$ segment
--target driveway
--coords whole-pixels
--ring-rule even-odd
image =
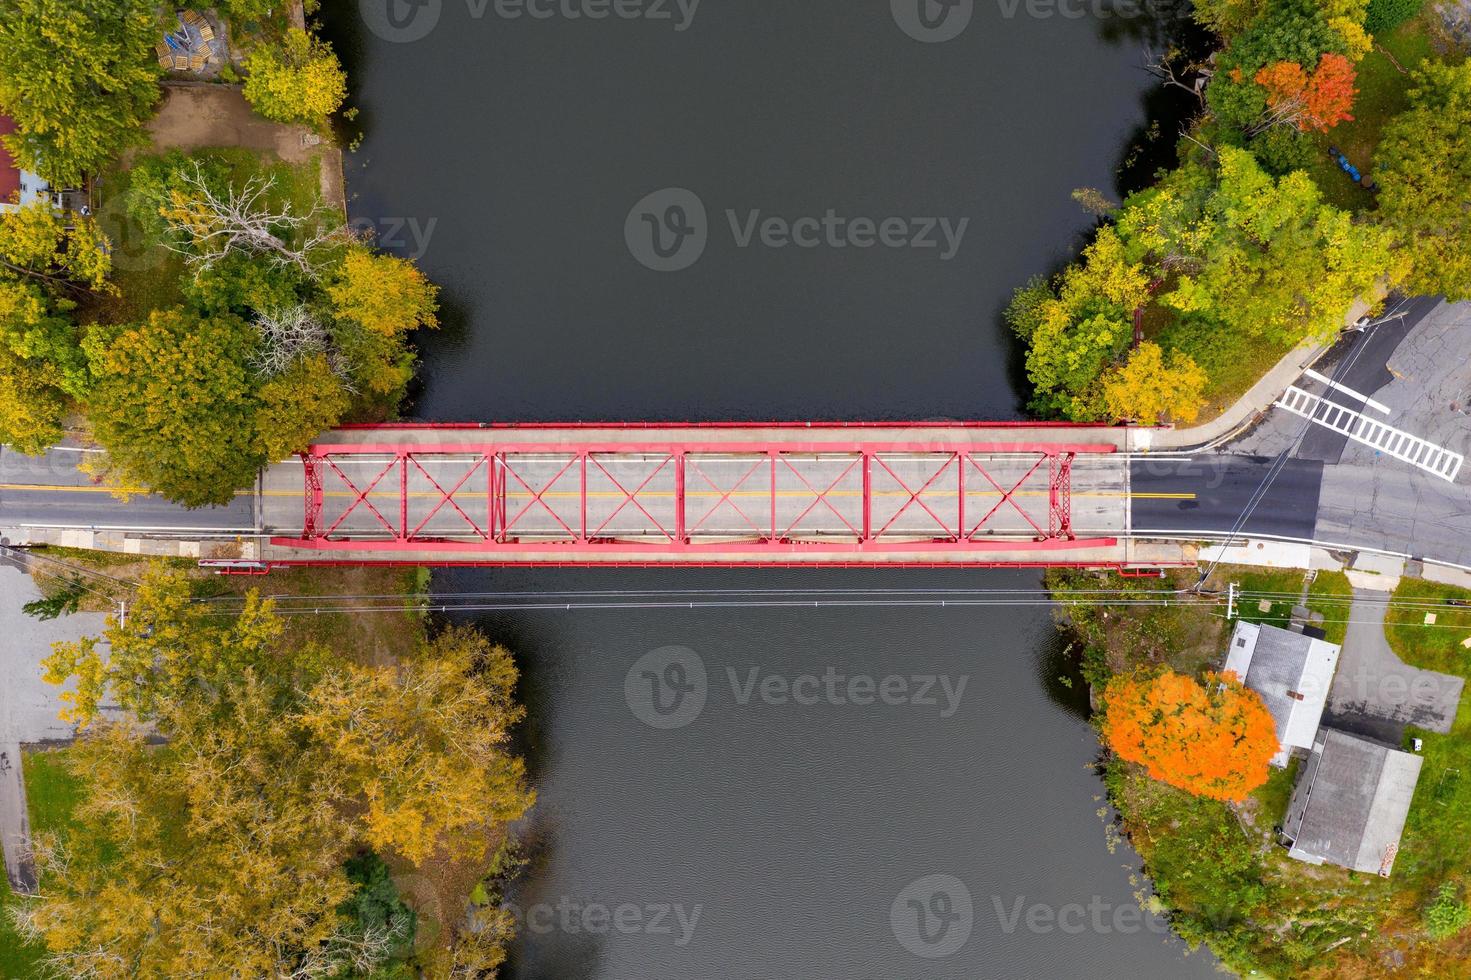
[[[101,634],[106,616],[99,613],[80,613],[44,623],[23,613],[22,606],[41,595],[31,578],[8,562],[0,563],[0,656],[0,843],[3,847],[5,870],[13,890],[24,893],[35,891],[35,872],[30,858],[29,835],[20,744],[71,739],[74,727],[59,720],[59,689],[42,680],[40,661],[51,652],[52,643]]]
[[[1450,732],[1465,682],[1462,678],[1407,666],[1393,653],[1385,637],[1384,624],[1388,594],[1355,590],[1346,637],[1323,719],[1323,724],[1399,746],[1406,727],[1411,725],[1440,733]]]

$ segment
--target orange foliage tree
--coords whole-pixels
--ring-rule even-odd
[[[1198,795],[1220,800],[1238,801],[1267,780],[1269,760],[1278,750],[1274,721],[1258,694],[1245,688],[1233,673],[1207,674],[1203,685],[1187,675],[1169,671],[1158,673],[1138,672],[1116,676],[1104,689],[1102,733],[1109,747],[1120,757],[1144,766],[1151,777]]]
[[[1340,122],[1352,120],[1351,110],[1357,91],[1355,87],[1356,71],[1351,61],[1342,54],[1325,54],[1321,58],[1315,71],[1310,74],[1297,62],[1282,61],[1263,67],[1253,79],[1267,90],[1268,113],[1258,130],[1281,124],[1290,124],[1301,130],[1313,129],[1325,131]]]

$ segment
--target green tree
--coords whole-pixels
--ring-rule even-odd
[[[1471,128],[1471,61],[1453,66],[1429,60],[1415,75],[1407,110],[1388,123],[1375,155],[1375,175],[1381,186],[1378,220],[1393,231],[1409,258],[1411,270],[1406,284],[1415,291],[1429,294],[1442,293],[1452,300],[1471,299],[1471,211],[1466,204],[1471,183],[1471,155],[1465,150],[1465,135]]]
[[[1459,933],[1471,924],[1471,909],[1460,897],[1456,884],[1448,881],[1441,884],[1434,899],[1426,909],[1425,916],[1426,928],[1433,938],[1440,940],[1446,939]]]
[[[304,31],[292,28],[282,44],[263,44],[255,49],[245,63],[248,73],[243,94],[259,114],[275,121],[321,124],[338,109],[346,96],[346,79],[339,62],[329,45]]]
[[[156,6],[146,0],[9,0],[0,6],[0,108],[15,120],[19,129],[4,142],[22,164],[57,184],[77,184],[85,173],[98,170],[127,147],[145,142],[145,125],[159,96],[157,80],[161,72],[151,49],[159,37]]]
[[[1006,313],[1009,324],[1030,343],[1025,366],[1035,391],[1034,408],[1078,421],[1096,420],[1105,412],[1096,383],[1107,367],[1123,352],[1132,334],[1132,312],[1149,297],[1149,275],[1142,265],[1126,256],[1124,245],[1114,229],[1106,225],[1083,254],[1081,262],[1069,267],[1059,276],[1055,287],[1036,279],[1018,291]]]
[[[107,463],[122,484],[147,487],[190,506],[226,503],[236,490],[250,485],[264,459],[256,438],[254,382],[246,365],[259,340],[246,322],[231,315],[200,317],[181,309],[155,311],[144,324],[94,329],[83,342],[94,381],[85,404],[93,436],[107,450]]]
[[[78,345],[76,328],[38,284],[0,275],[0,441],[28,454],[39,454],[63,436],[63,422],[73,399],[85,391],[89,381],[85,358]]]
[[[1216,322],[1226,329],[1281,344],[1294,344],[1308,337],[1327,337],[1342,327],[1346,314],[1358,298],[1373,294],[1380,279],[1396,280],[1403,269],[1392,253],[1392,236],[1382,228],[1355,222],[1350,214],[1323,202],[1317,186],[1305,172],[1295,172],[1274,180],[1247,151],[1223,147],[1214,183],[1203,183],[1196,167],[1188,166],[1127,201],[1119,220],[1119,231],[1131,254],[1144,254],[1176,272],[1172,287],[1160,300],[1177,311]]]

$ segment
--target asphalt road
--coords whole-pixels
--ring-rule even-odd
[[[1136,460],[1131,465],[1131,490],[1134,495],[1132,525],[1135,534],[1158,532],[1174,535],[1195,532],[1233,532],[1302,539],[1313,538],[1324,466],[1318,461],[1289,459],[1253,508],[1252,500],[1269,472],[1273,460],[1255,457],[1222,455],[1187,460],[1150,459]],[[1249,508],[1251,512],[1244,524],[1236,525]]]
[[[253,533],[254,526],[254,505],[250,494],[241,495],[228,506],[189,509],[152,494],[136,494],[124,501],[95,483],[78,468],[89,454],[76,448],[57,448],[40,457],[29,457],[0,446],[0,528],[32,527],[106,529],[213,534]]]
[[[1390,309],[1400,316],[1380,323],[1365,333],[1348,335],[1315,365],[1316,370],[1348,388],[1372,396],[1395,380],[1387,362],[1416,325],[1442,302],[1438,297],[1409,297],[1392,304]],[[1302,459],[1313,459],[1332,464],[1339,462],[1348,443],[1347,436],[1322,426],[1313,425],[1307,430],[1295,456]],[[1318,392],[1325,400],[1358,411],[1365,410],[1360,400],[1341,391],[1325,389]],[[1316,391],[1323,386],[1309,383],[1310,388]]]

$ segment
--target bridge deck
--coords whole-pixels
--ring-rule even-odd
[[[789,427],[527,428],[486,430],[360,430],[334,434],[297,463],[275,466],[266,474],[263,518],[274,556],[390,560],[433,555],[491,563],[536,561],[661,562],[866,561],[989,562],[1023,552],[1036,561],[1083,559],[1115,548],[1126,530],[1128,473],[1114,429],[961,426],[854,428]]]

